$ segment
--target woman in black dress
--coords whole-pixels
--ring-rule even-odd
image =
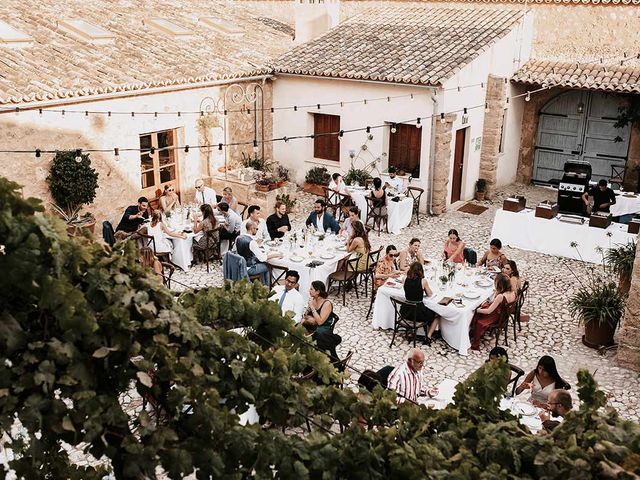
[[[424,329],[426,333],[425,344],[431,345],[432,336],[439,324],[437,319],[435,313],[424,305],[423,300],[425,293],[429,298],[433,294],[427,281],[424,277],[424,272],[423,265],[419,262],[414,262],[408,270],[406,279],[404,283],[404,289],[406,300],[416,302],[416,321],[424,323]]]

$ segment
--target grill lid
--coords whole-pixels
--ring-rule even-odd
[[[571,176],[572,178],[581,179],[591,179],[592,170],[591,166],[589,162],[577,161],[567,161],[564,165],[565,178]]]

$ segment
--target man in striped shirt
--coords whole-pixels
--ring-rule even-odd
[[[420,349],[414,348],[409,351],[405,362],[394,369],[391,373],[388,380],[388,388],[396,391],[398,396],[397,400],[399,404],[407,401],[417,402],[417,397],[422,393],[422,370],[425,359],[424,353]]]

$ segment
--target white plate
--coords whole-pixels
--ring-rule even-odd
[[[485,279],[486,280],[479,280],[474,283],[477,285],[483,287],[489,287],[493,285],[494,284],[490,281]]]
[[[481,297],[480,293],[476,291],[467,291],[462,294],[464,298],[471,299],[477,299]]]
[[[537,415],[538,409],[533,405],[527,402],[519,401],[514,403],[512,409],[512,413],[519,415],[529,416],[529,417]]]
[[[323,254],[319,257],[326,260],[334,259],[335,257],[335,255],[331,254]]]
[[[292,256],[288,259],[291,261],[295,263],[298,263],[303,261],[304,259],[304,257],[296,256]]]

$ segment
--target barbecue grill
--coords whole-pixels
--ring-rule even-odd
[[[564,164],[564,175],[558,187],[558,201],[559,211],[562,213],[585,215],[585,205],[581,197],[588,189],[592,171],[591,166],[588,162],[576,161],[569,161]]]

